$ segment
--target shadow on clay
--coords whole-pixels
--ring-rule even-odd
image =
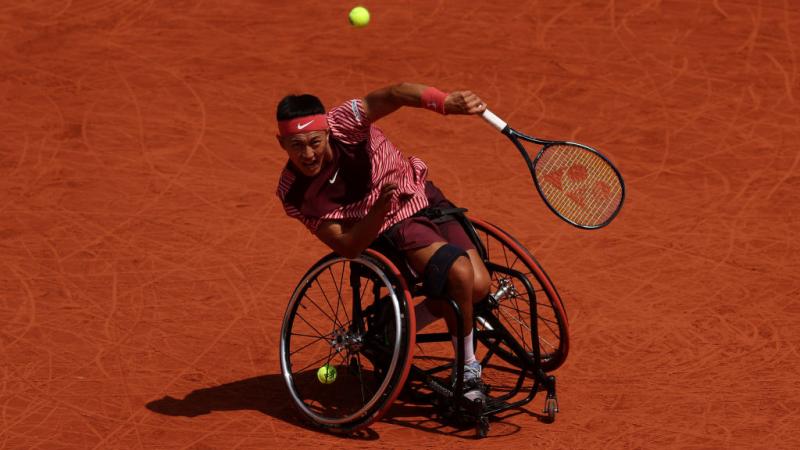
[[[307,424],[296,411],[280,373],[266,375],[195,390],[181,399],[168,396],[149,402],[144,406],[149,410],[159,414],[171,416],[195,417],[213,412],[249,410],[255,410],[279,420],[310,430],[324,433],[325,431]],[[380,436],[369,428],[358,433],[347,435],[339,433],[326,433],[343,439],[376,440]]]
[[[313,431],[324,433],[344,439],[367,440],[377,440],[380,436],[370,427],[351,435],[326,431],[308,424],[297,412],[290,397],[281,374],[271,374],[205,388],[196,389],[181,399],[169,396],[146,403],[146,408],[155,413],[172,416],[194,417],[215,412],[250,410],[258,411],[279,420]],[[406,390],[380,421],[425,432],[474,440],[475,436],[474,427],[458,427],[438,416],[435,409],[430,403],[420,400]],[[520,427],[503,420],[520,414],[524,414],[538,421],[542,421],[545,416],[520,408],[491,419],[491,429],[488,438],[512,435],[520,432]]]

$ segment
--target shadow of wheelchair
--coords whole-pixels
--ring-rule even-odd
[[[311,431],[320,432],[345,439],[350,439],[370,441],[379,439],[379,434],[370,427],[353,434],[345,434],[327,431],[311,425],[305,421],[295,408],[285,385],[282,375],[278,373],[265,375],[205,388],[197,389],[182,398],[176,398],[168,395],[147,403],[144,407],[155,413],[170,416],[195,417],[215,412],[253,410],[282,421]],[[429,403],[422,402],[402,394],[380,421],[421,431],[470,439],[474,438],[474,428],[460,428],[437,416],[435,408]],[[491,419],[492,430],[488,438],[512,435],[520,431],[522,427],[505,421],[510,417],[525,414],[539,420],[545,416],[523,409],[519,409]]]
[[[420,395],[419,391],[427,392],[419,381],[410,381],[398,399],[383,418],[384,422],[425,432],[468,439],[476,439],[474,426],[459,425],[452,420],[441,417],[438,410],[430,401],[426,401],[424,394]],[[512,409],[490,418],[491,428],[488,438],[493,438],[514,435],[523,429],[518,423],[511,423],[510,419],[517,416],[525,416],[532,419],[531,423],[546,423],[547,415],[532,411],[529,404],[516,409]],[[484,367],[484,380],[492,386],[492,395],[500,395],[508,393],[516,381],[517,372],[508,368],[506,364],[491,364]],[[452,363],[450,358],[428,355],[415,357],[415,364],[422,369],[427,369],[444,364]],[[526,395],[530,391],[522,389],[521,395]]]
[[[195,417],[221,411],[253,410],[285,422],[313,431],[322,432],[326,431],[308,424],[295,409],[281,374],[270,374],[210,387],[195,390],[181,399],[167,395],[160,399],[149,402],[144,406],[154,413],[171,416]],[[374,430],[368,429],[350,435],[328,431],[327,434],[345,439],[375,440],[380,437]]]

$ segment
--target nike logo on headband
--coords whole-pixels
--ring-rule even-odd
[[[312,120],[306,123],[302,124],[297,124],[297,129],[300,130],[304,129],[305,128],[314,122],[315,119],[312,119]]]

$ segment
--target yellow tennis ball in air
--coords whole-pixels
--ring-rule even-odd
[[[370,15],[369,11],[365,8],[361,6],[357,6],[350,11],[349,16],[349,20],[351,24],[356,27],[363,27],[367,25],[370,20]]]
[[[325,384],[330,384],[335,381],[337,376],[337,372],[335,367],[329,364],[325,364],[317,370],[317,377],[320,383]]]

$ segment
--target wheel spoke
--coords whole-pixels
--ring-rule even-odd
[[[319,336],[311,342],[302,346],[302,347],[296,349],[290,353],[290,356],[316,343],[321,340],[326,339],[326,337],[324,336]],[[304,336],[298,334],[292,333],[292,336]],[[312,336],[308,336],[306,337],[310,337]]]
[[[326,334],[324,334],[319,331],[309,322],[301,315],[297,313],[297,317],[299,318],[309,326],[313,331],[317,333],[318,336],[327,336],[332,335],[332,333]]]
[[[500,309],[499,311],[501,316],[506,318],[507,321],[514,322],[512,325],[516,327],[518,326],[520,330],[518,333],[517,329],[513,328],[508,330],[513,332],[524,341],[524,331],[522,331],[523,327],[530,329],[523,321],[513,317],[509,317],[509,314],[504,314]]]
[[[540,335],[539,340],[540,344],[543,343],[547,344],[547,345],[550,349],[550,351],[542,352],[542,355],[550,355],[556,351],[558,346],[554,344],[545,338]]]
[[[351,319],[347,313],[347,305],[344,305],[342,300],[341,289],[339,292],[339,296],[338,298],[339,302],[337,305],[337,312],[340,304],[341,305],[342,305],[344,313],[348,320],[349,323]],[[346,264],[342,264],[342,269],[340,277],[340,283],[339,285],[340,289],[344,286],[343,282]]]
[[[340,280],[338,284],[336,279],[330,267],[328,268],[328,272],[337,294],[337,306],[336,311],[338,311],[339,306],[342,302],[342,291],[343,283],[342,285],[344,274],[345,264],[341,264],[342,267]],[[349,324],[350,321],[349,315],[347,315],[346,308],[344,308],[345,315]],[[330,310],[334,311],[333,306]],[[338,312],[336,312],[337,316],[338,318]]]
[[[338,323],[338,311],[334,310],[334,309],[328,297],[320,283],[318,277],[315,281],[319,291],[320,291],[325,299],[326,303],[329,307],[331,311],[334,315],[333,321]],[[348,320],[349,322],[349,317]]]
[[[293,369],[292,372],[295,374],[299,374],[304,372],[309,368],[315,366],[322,367],[319,365],[323,360],[327,363],[329,363],[331,359],[331,355],[330,354],[326,356],[324,356],[313,361],[302,368],[298,370]],[[335,353],[339,353],[338,351]]]
[[[517,307],[513,307],[509,305],[505,305],[502,301],[499,306],[501,308],[507,309],[515,312],[519,315],[523,315],[528,316],[529,319],[530,317],[530,313],[531,312],[522,310]]]
[[[357,369],[357,373],[359,381],[360,389],[363,404],[364,403],[366,403],[366,395],[364,389],[364,383],[362,375],[362,367],[363,367],[360,360],[360,355],[356,354]]]

